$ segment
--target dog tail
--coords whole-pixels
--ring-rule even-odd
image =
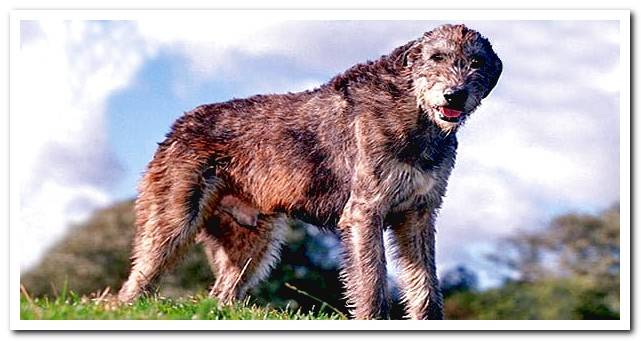
[[[194,240],[197,232],[203,224],[213,213],[221,198],[222,179],[218,175],[217,158],[196,152],[191,146],[185,146],[182,142],[169,139],[161,143],[139,186],[139,195],[135,203],[136,223],[136,231],[132,255],[132,270],[128,280],[120,291],[119,298],[123,301],[130,301],[144,291],[148,290],[163,269],[172,266]]]

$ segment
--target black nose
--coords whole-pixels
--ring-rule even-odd
[[[444,97],[447,102],[447,105],[453,107],[461,109],[464,107],[468,96],[466,89],[457,89],[455,90],[449,90],[444,93]]]

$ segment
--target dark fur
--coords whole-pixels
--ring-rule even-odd
[[[501,63],[486,39],[463,26],[445,25],[375,61],[356,65],[317,89],[293,94],[258,96],[198,107],[176,121],[165,141],[161,143],[142,181],[136,206],[138,231],[134,247],[132,275],[119,294],[122,301],[128,301],[137,296],[196,238],[204,244],[217,277],[212,293],[226,302],[242,297],[249,287],[265,277],[276,260],[282,239],[282,225],[292,218],[323,226],[336,227],[342,238],[345,256],[342,274],[353,314],[358,318],[387,317],[388,301],[382,232],[385,226],[391,227],[397,259],[401,269],[400,279],[409,316],[413,318],[443,318],[434,259],[434,219],[442,200],[457,148],[456,132],[462,121],[455,124],[438,119],[443,95],[449,89],[463,89],[470,95],[465,103],[463,121],[495,85],[501,72]],[[483,67],[471,68],[471,64],[480,61]],[[432,57],[439,52],[444,58]]]

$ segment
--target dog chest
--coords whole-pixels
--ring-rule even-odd
[[[383,184],[383,189],[390,204],[391,211],[401,211],[406,210],[422,202],[429,198],[434,190],[436,183],[436,179],[432,171],[426,171],[405,163],[397,163],[392,166]]]

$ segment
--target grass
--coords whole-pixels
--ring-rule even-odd
[[[20,305],[20,317],[24,320],[166,320],[329,320],[344,319],[340,314],[320,312],[303,312],[291,309],[277,309],[252,305],[247,301],[229,306],[219,304],[215,299],[210,298],[203,294],[183,299],[171,299],[159,297],[143,297],[131,304],[123,304],[117,303],[114,297],[105,293],[91,297],[77,295],[72,292],[64,291],[56,297],[39,297],[33,298],[23,289],[21,294]]]

